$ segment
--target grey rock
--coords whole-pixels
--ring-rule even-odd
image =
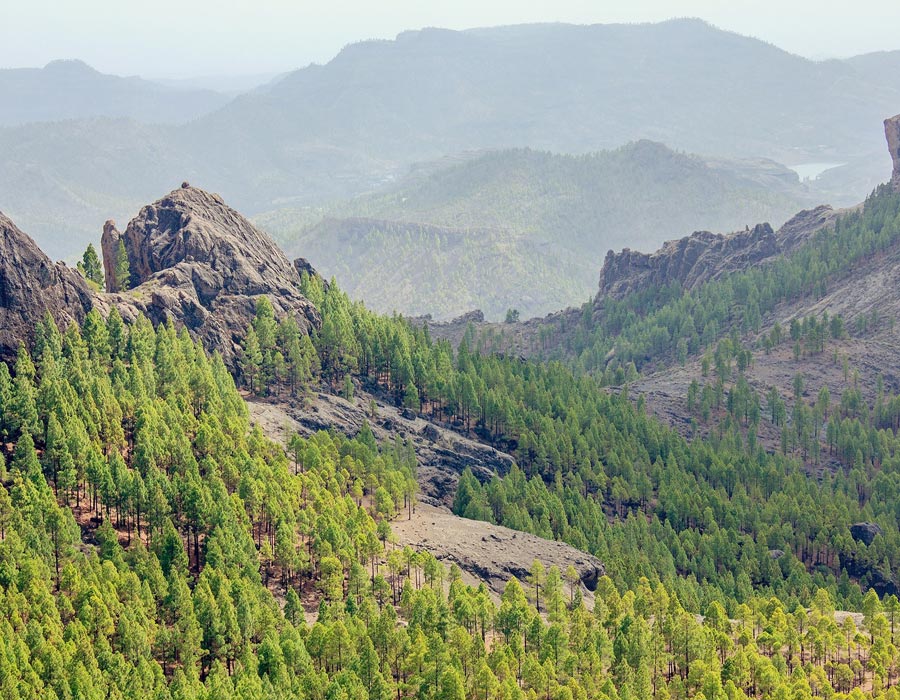
[[[271,300],[277,319],[291,314],[303,330],[308,331],[321,323],[319,314],[300,289],[300,274],[269,237],[224,203],[221,197],[185,184],[156,202],[143,208],[121,235],[109,223],[104,229],[104,265],[108,275],[114,263],[114,250],[120,236],[128,253],[132,290],[112,296],[108,302],[116,305],[127,319],[142,311],[156,324],[171,321],[178,326],[184,326],[210,350],[218,350],[229,364],[234,365],[240,342],[254,314],[257,301],[264,295]]]
[[[862,542],[867,545],[871,545],[877,535],[883,534],[881,527],[875,523],[863,522],[850,525],[850,531],[853,538],[857,541]]]
[[[4,214],[0,213],[0,356],[8,360],[16,353],[20,342],[31,343],[35,328],[47,312],[51,314],[59,327],[64,330],[72,323],[80,323],[93,305],[93,296],[84,279],[77,271],[50,260],[30,237],[23,232]]]
[[[884,125],[886,138],[893,166],[891,183],[895,191],[900,192],[900,114],[885,120]]]

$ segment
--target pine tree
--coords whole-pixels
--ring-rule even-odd
[[[104,274],[102,264],[93,244],[89,244],[81,259],[77,264],[77,268],[86,279],[99,287],[103,286]]]
[[[261,372],[263,357],[258,337],[254,328],[251,326],[248,330],[243,344],[242,355],[239,361],[242,371],[247,380],[249,388],[252,393],[256,392],[259,388],[257,381]]]
[[[131,285],[131,278],[130,265],[124,241],[120,239],[116,249],[116,256],[114,268],[114,279],[115,288],[109,291],[125,291],[129,289]]]

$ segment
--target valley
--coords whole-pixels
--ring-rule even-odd
[[[12,700],[769,700],[897,700],[900,692],[900,158],[900,94],[895,51],[815,61],[693,18],[651,24],[533,24],[462,30],[427,28],[349,44],[329,61],[278,74],[249,59],[243,77],[146,79],[102,74],[79,60],[0,70],[0,335],[0,697]],[[214,52],[229,9],[220,5],[184,52]],[[167,37],[156,33],[152,45],[131,44],[160,65]],[[165,26],[187,28],[194,9],[183,5]],[[254,8],[240,40],[253,45]]]

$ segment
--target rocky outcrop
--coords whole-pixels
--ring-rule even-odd
[[[32,239],[16,227],[8,217],[0,213],[0,356],[7,359],[13,355],[22,341],[28,343],[32,340],[36,325],[49,311],[60,328],[64,329],[73,322],[80,323],[93,305],[92,295],[82,276],[63,264],[51,261],[38,247]]]
[[[896,116],[886,119],[884,123],[886,138],[893,165],[892,176],[891,183],[895,191],[900,192],[900,114]]]
[[[852,524],[850,530],[851,535],[856,541],[861,542],[868,546],[871,545],[877,535],[883,534],[881,527],[875,523],[863,522]]]
[[[776,232],[766,222],[735,233],[725,235],[702,231],[681,239],[667,242],[657,251],[649,254],[625,249],[618,253],[609,250],[601,271],[596,306],[601,307],[604,298],[622,299],[649,286],[667,286],[675,283],[688,290],[732,272],[745,270],[794,251],[816,232],[832,224],[839,213],[830,206],[823,205],[813,209],[801,211],[787,222]]]
[[[220,197],[184,183],[180,188],[142,209],[121,235],[128,258],[131,275],[131,290],[109,297],[126,318],[141,311],[155,323],[170,321],[184,326],[210,350],[219,350],[227,362],[233,359],[260,297],[265,295],[270,299],[278,318],[292,314],[304,330],[319,325],[319,314],[301,292],[299,274],[270,238],[237,212],[226,205]],[[113,244],[117,231],[111,226],[104,229],[109,246],[104,245],[104,267],[109,270],[115,259]]]
[[[392,530],[401,544],[410,546],[417,550],[426,550],[447,564],[456,564],[463,571],[474,577],[476,583],[483,581],[493,593],[500,595],[508,581],[514,576],[521,582],[527,581],[534,561],[539,559],[546,569],[554,566],[565,573],[569,566],[574,568],[586,593],[595,591],[600,578],[605,574],[605,567],[600,560],[565,543],[546,539],[493,524],[457,517],[446,508],[420,503],[409,519],[399,518],[392,523]]]
[[[104,225],[101,240],[101,250],[103,262],[106,292],[116,292],[120,291],[115,272],[116,258],[121,235],[117,229],[114,220],[107,220]]]
[[[294,260],[293,265],[297,273],[301,278],[305,274],[311,277],[317,277],[321,281],[323,288],[327,291],[330,285],[329,281],[324,278],[320,274],[307,259],[302,257]]]
[[[827,205],[821,205],[809,210],[804,210],[795,215],[780,228],[776,235],[780,253],[791,253],[802,245],[810,236],[835,222],[840,212]]]
[[[642,253],[625,248],[620,253],[608,252],[601,273],[598,299],[607,297],[621,299],[636,291],[651,286],[664,286],[675,283],[689,289],[729,272],[746,268],[775,255],[779,250],[776,234],[768,224],[759,224],[753,228],[729,235],[716,234],[706,231],[696,232],[682,239],[665,243],[661,249],[651,254]]]

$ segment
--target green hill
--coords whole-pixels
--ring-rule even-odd
[[[707,160],[673,151],[660,144],[643,141],[615,150],[574,157],[524,149],[489,152],[420,166],[387,192],[365,196],[319,211],[280,210],[257,218],[290,254],[307,257],[326,275],[335,276],[349,293],[379,310],[450,317],[479,307],[491,318],[501,317],[508,308],[517,308],[523,316],[539,315],[581,302],[595,291],[598,272],[607,249],[626,247],[646,250],[698,228],[725,232],[764,220],[779,224],[808,201],[809,194],[790,170],[767,161]]]

